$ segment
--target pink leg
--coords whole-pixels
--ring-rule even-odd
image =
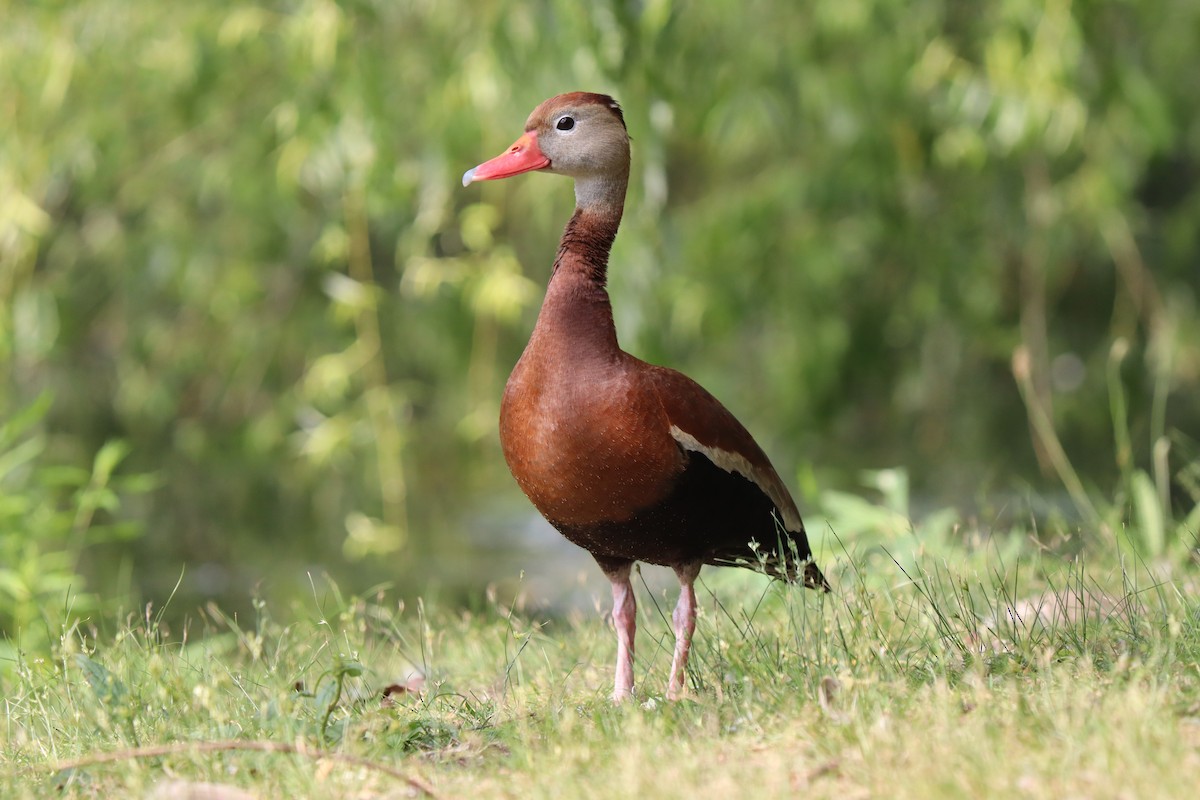
[[[673,659],[667,696],[669,700],[679,700],[685,692],[686,667],[696,622],[696,598],[693,584],[700,572],[701,564],[693,563],[675,567],[675,571],[681,586],[680,596],[672,617],[676,639]]]
[[[633,666],[636,625],[636,602],[630,578],[632,564],[626,564],[605,573],[612,585],[614,607],[612,615],[618,641],[614,688],[612,699],[616,704],[633,697]]]

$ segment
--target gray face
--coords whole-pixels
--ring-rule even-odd
[[[572,104],[538,109],[530,119],[526,129],[536,129],[539,149],[552,161],[548,171],[573,177],[577,179],[627,174],[629,163],[629,139],[623,124],[610,108],[593,103],[585,104]]]

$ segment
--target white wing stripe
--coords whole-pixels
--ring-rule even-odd
[[[775,505],[781,515],[785,529],[798,533],[804,529],[798,512],[786,491],[780,484],[778,477],[770,472],[757,468],[741,454],[703,445],[693,436],[675,425],[671,425],[670,432],[673,438],[686,450],[700,453],[706,457],[714,464],[727,472],[736,473],[749,480],[759,487]]]

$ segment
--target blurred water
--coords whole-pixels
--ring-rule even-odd
[[[520,602],[555,613],[610,606],[611,586],[589,553],[567,540],[533,509],[527,507],[511,508],[508,514],[475,515],[464,521],[462,529],[469,532],[469,546],[462,550],[436,554],[426,566],[448,588],[467,594],[478,593],[482,587],[491,586],[508,596],[520,598]],[[640,581],[658,596],[677,591],[678,584],[670,568],[642,565]]]

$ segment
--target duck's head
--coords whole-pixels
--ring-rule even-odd
[[[475,181],[500,179],[531,171],[544,171],[576,178],[577,195],[582,201],[581,184],[611,184],[619,180],[623,191],[629,168],[629,140],[620,106],[608,95],[581,92],[557,95],[541,103],[529,116],[522,136],[502,154],[467,171],[463,176],[464,187]]]

